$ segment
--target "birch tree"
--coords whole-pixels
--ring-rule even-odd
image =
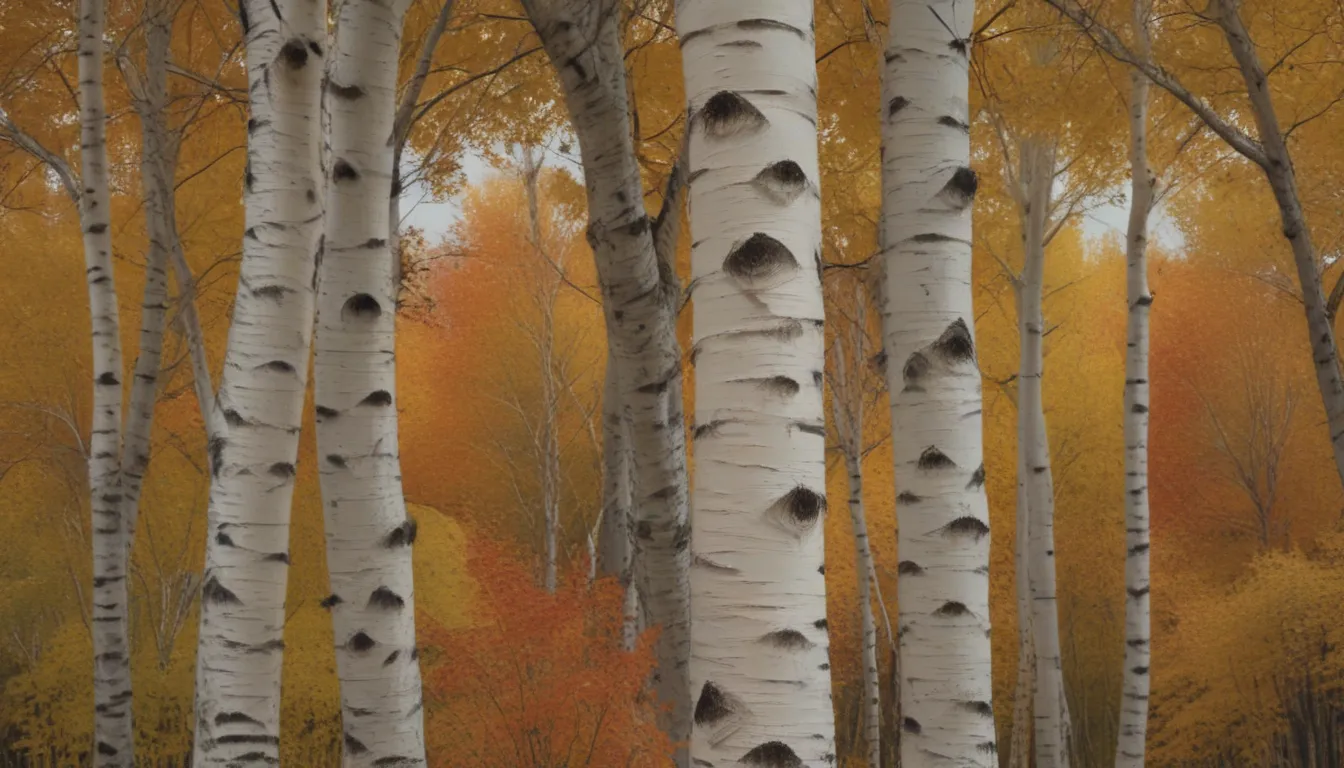
[[[245,217],[242,264],[217,404],[221,429],[210,441],[208,453],[212,479],[197,658],[196,711],[193,766],[252,764],[278,761],[280,686],[290,510],[312,335],[316,261],[322,251],[321,84],[326,41],[326,4],[318,0],[244,0],[239,9],[245,39],[250,103],[247,170],[243,181]],[[386,408],[391,394],[373,392],[364,408]],[[344,639],[354,652],[370,642],[367,634]],[[348,176],[348,163],[333,165],[333,178]],[[408,524],[394,535],[405,545],[413,532]]]
[[[1324,406],[1337,472],[1344,483],[1344,379],[1340,369],[1338,349],[1321,280],[1321,263],[1303,208],[1288,137],[1302,121],[1285,127],[1280,124],[1269,78],[1282,62],[1265,69],[1243,19],[1240,0],[1211,0],[1199,15],[1219,28],[1239,73],[1249,104],[1249,115],[1256,127],[1255,137],[1238,125],[1235,118],[1217,111],[1206,99],[1191,91],[1179,77],[1128,45],[1094,13],[1076,0],[1043,0],[1074,22],[1104,53],[1136,69],[1184,105],[1231,148],[1262,170],[1275,198],[1283,233],[1291,250],[1301,292],[1318,388]]]
[[[1149,79],[1137,69],[1130,72],[1130,154],[1131,176],[1130,208],[1126,241],[1127,284],[1126,299],[1128,309],[1124,398],[1126,568],[1125,648],[1116,763],[1117,768],[1142,768],[1145,764],[1150,685],[1150,518],[1148,498],[1149,318],[1153,298],[1147,282],[1148,217],[1154,202],[1154,177],[1149,165],[1147,141],[1148,129]],[[1135,50],[1142,62],[1151,60],[1149,25],[1152,0],[1132,0],[1132,20]]]
[[[744,0],[730,4],[704,0],[683,0],[676,10],[689,106],[689,163],[696,384],[696,470],[692,584],[692,687],[697,699],[690,754],[696,765],[823,766],[835,757],[825,612],[823,517],[825,512],[823,372],[824,353],[819,180],[812,3],[801,0]]]
[[[621,403],[627,421],[635,479],[632,500],[636,583],[652,624],[660,625],[654,686],[661,701],[672,706],[661,723],[674,743],[685,742],[690,735],[689,630],[689,561],[684,421],[680,396],[681,358],[675,330],[676,302],[663,283],[655,241],[666,241],[665,228],[678,225],[674,213],[651,220],[642,204],[643,190],[630,127],[624,53],[618,25],[619,3],[614,0],[524,0],[523,4],[557,72],[580,145],[589,212],[588,238],[596,259],[610,353],[615,356]],[[684,750],[675,757],[679,766],[688,765]]]
[[[78,50],[81,138],[81,191],[75,193],[79,202],[93,340],[93,413],[91,425],[89,472],[94,560],[91,626],[93,635],[95,721],[93,758],[97,766],[130,766],[134,765],[131,680],[129,660],[128,547],[130,524],[124,513],[121,467],[122,387],[123,368],[117,300],[113,272],[103,80],[103,40],[105,28],[105,8],[102,0],[81,0],[79,7]]]
[[[991,694],[988,591],[989,529],[984,480],[980,379],[973,334],[971,271],[971,207],[978,184],[969,162],[968,72],[974,4],[972,0],[892,0],[882,104],[888,105],[883,126],[883,260],[885,268],[882,315],[891,406],[899,536],[899,632],[902,669],[921,672],[902,681],[902,764],[908,768],[943,765],[990,766],[997,762]]]
[[[317,435],[331,593],[325,602],[332,614],[338,675],[341,680],[344,766],[425,765],[425,752],[420,669],[415,634],[415,608],[411,548],[417,526],[407,511],[401,483],[396,402],[395,325],[397,285],[386,201],[392,195],[394,151],[388,140],[395,120],[397,61],[408,0],[387,3],[340,3],[331,63],[326,80],[324,109],[329,117],[331,169],[326,197],[325,246],[317,270],[317,322],[314,369]]]
[[[874,562],[870,545],[863,501],[863,423],[865,387],[862,374],[867,337],[866,295],[860,286],[853,300],[854,315],[843,323],[843,330],[831,343],[832,373],[832,412],[840,450],[845,463],[848,492],[848,504],[856,547],[856,568],[861,625],[862,687],[862,719],[868,766],[880,767],[882,754],[880,681],[877,657],[877,629],[872,608],[870,585],[876,584]]]

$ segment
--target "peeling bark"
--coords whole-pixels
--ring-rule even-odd
[[[697,700],[690,754],[695,765],[830,766],[835,749],[826,621],[823,526],[825,499],[823,371],[824,347],[816,87],[811,0],[682,0],[677,13],[687,90],[697,413],[692,585],[692,688]]]
[[[244,184],[245,226],[239,282],[218,398],[222,430],[209,442],[211,481],[206,559],[201,592],[201,620],[197,658],[196,715],[193,766],[271,765],[279,761],[280,685],[290,512],[313,326],[315,269],[323,248],[320,103],[326,41],[326,4],[320,0],[243,0],[250,101],[248,163]],[[338,161],[332,171],[340,177],[351,169]]]
[[[992,766],[998,763],[992,707],[990,620],[988,601],[989,523],[984,481],[980,378],[974,343],[971,277],[971,207],[978,184],[970,163],[968,124],[969,50],[974,7],[972,0],[892,0],[886,57],[883,180],[883,324],[891,409],[901,567],[898,630],[903,671],[901,761],[905,768],[936,766]]]

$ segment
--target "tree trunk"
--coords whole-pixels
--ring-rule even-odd
[[[1033,728],[1032,708],[1035,680],[1035,654],[1032,630],[1032,588],[1029,565],[1030,535],[1030,508],[1027,491],[1026,464],[1027,423],[1019,410],[1017,441],[1015,570],[1018,625],[1018,666],[1013,703],[1013,711],[1009,763],[1009,768],[1031,768],[1031,748]],[[1025,338],[1022,310],[1020,281],[1017,286],[1019,317],[1019,338]]]
[[[1069,721],[1063,683],[1057,606],[1054,543],[1054,490],[1042,396],[1044,323],[1043,310],[1044,251],[1051,189],[1054,178],[1054,147],[1047,141],[1027,137],[1020,144],[1025,205],[1022,214],[1024,252],[1019,325],[1021,340],[1018,400],[1019,436],[1026,438],[1024,456],[1030,525],[1028,555],[1033,607],[1032,634],[1035,647],[1034,739],[1037,768],[1066,768],[1069,763]]]
[[[218,401],[222,429],[210,442],[211,485],[206,560],[201,597],[201,625],[197,658],[196,719],[193,765],[200,767],[278,761],[282,635],[288,563],[289,520],[313,326],[315,263],[323,249],[320,108],[327,5],[319,0],[243,0],[251,105],[242,264]],[[375,392],[361,409],[382,408],[391,394]],[[333,175],[343,177],[354,170],[338,162]],[[365,645],[367,635],[348,639],[352,647]]]
[[[415,524],[408,516],[401,484],[395,380],[395,272],[387,235],[393,149],[389,144],[396,101],[397,57],[408,0],[388,3],[344,3],[340,5],[326,95],[333,172],[327,193],[326,248],[319,267],[314,369],[318,448],[331,589],[330,604],[343,711],[344,766],[425,765],[420,669],[416,644],[411,546]]]
[[[103,80],[103,43],[105,11],[103,0],[80,0],[79,9],[78,71],[80,96],[82,193],[79,198],[92,331],[93,401],[88,470],[92,520],[93,584],[91,625],[94,657],[94,764],[98,766],[134,766],[134,756],[128,628],[128,555],[129,523],[124,514],[121,467],[122,358],[117,298],[113,273]]]
[[[608,355],[603,403],[603,442],[604,486],[602,520],[598,545],[598,562],[601,575],[618,579],[624,591],[623,614],[623,646],[632,651],[636,639],[637,603],[632,580],[632,549],[630,540],[631,488],[629,465],[628,429],[621,404],[615,357]]]
[[[689,152],[697,414],[692,586],[692,687],[698,698],[690,754],[697,765],[828,765],[834,751],[824,577],[825,439],[823,394],[824,324],[812,2],[808,0],[682,0],[677,17],[689,105]]]
[[[662,289],[649,218],[640,201],[644,192],[630,132],[623,50],[612,1],[524,0],[524,5],[558,73],[580,144],[589,211],[588,240],[594,251],[602,293],[610,353],[616,356],[622,403],[628,418],[630,443],[636,479],[633,503],[635,581],[652,623],[659,625],[655,687],[661,702],[672,705],[660,723],[673,742],[684,742],[690,737],[689,630],[689,539],[685,435],[680,401],[672,396],[679,390],[681,358],[676,335],[676,299]],[[688,765],[684,749],[676,757],[679,766]]]
[[[971,0],[893,0],[886,63],[884,145],[889,148],[883,166],[885,288],[883,322],[891,407],[900,552],[899,609],[901,666],[918,674],[902,681],[902,763],[905,768],[932,766],[991,766],[997,763],[992,705],[990,623],[988,600],[989,530],[984,481],[980,378],[974,346],[971,277],[971,208],[978,181],[970,167],[968,126],[969,50],[974,4]]]
[[[856,547],[856,570],[862,634],[862,707],[863,727],[869,768],[881,768],[881,701],[879,672],[877,658],[877,635],[871,600],[870,584],[875,581],[873,560],[869,541],[862,496],[863,485],[862,462],[863,388],[860,381],[852,381],[841,339],[838,335],[832,345],[834,380],[832,390],[832,411],[847,472],[849,496],[848,501]],[[863,296],[861,291],[858,296],[857,316],[853,322],[851,346],[856,373],[862,373],[864,325]]]
[[[1147,280],[1147,247],[1148,217],[1153,204],[1154,182],[1147,155],[1147,129],[1149,80],[1137,70],[1131,72],[1130,116],[1131,201],[1127,237],[1127,347],[1124,396],[1126,567],[1125,653],[1116,762],[1117,768],[1144,768],[1150,683],[1150,590],[1149,567],[1150,517],[1148,495],[1149,374],[1149,318],[1152,299]],[[1133,21],[1137,52],[1147,61],[1150,49],[1148,21],[1152,0],[1133,0]]]
[[[145,5],[144,30],[147,45],[145,76],[135,100],[142,127],[141,171],[148,242],[139,347],[132,385],[122,453],[123,512],[126,522],[128,559],[133,548],[142,483],[149,464],[154,409],[156,404],[167,306],[167,265],[175,237],[175,219],[167,209],[174,204],[172,163],[173,151],[165,123],[167,99],[167,65],[171,35],[171,15],[163,3],[150,1]]]

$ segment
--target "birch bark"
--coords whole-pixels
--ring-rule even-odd
[[[1147,245],[1148,217],[1154,200],[1154,180],[1147,158],[1148,78],[1138,70],[1131,71],[1130,118],[1131,197],[1127,239],[1127,294],[1128,316],[1124,406],[1126,546],[1126,570],[1125,653],[1116,764],[1117,768],[1142,768],[1145,763],[1147,719],[1150,688],[1150,617],[1148,463],[1149,383],[1149,315],[1153,299],[1147,283]],[[1149,20],[1151,0],[1133,0],[1133,26],[1137,52],[1145,61],[1150,58]]]
[[[615,0],[524,0],[524,5],[558,73],[580,145],[589,210],[588,240],[594,251],[602,293],[610,353],[616,356],[622,403],[628,422],[635,481],[632,501],[636,584],[650,621],[660,626],[654,687],[661,701],[672,706],[660,723],[674,743],[685,742],[690,736],[689,631],[689,562],[684,421],[680,399],[681,356],[675,330],[677,300],[663,288],[649,216],[642,205],[643,185],[630,131],[624,59]],[[684,749],[674,758],[680,767],[688,764]]]
[[[88,465],[92,520],[93,582],[91,625],[94,656],[94,764],[98,766],[134,766],[134,754],[128,626],[128,565],[129,521],[125,513],[121,466],[122,358],[117,300],[113,273],[104,99],[103,46],[105,11],[103,0],[81,0],[79,5],[78,58],[81,134],[80,156],[82,193],[78,195],[92,328],[93,404]]]
[[[862,438],[864,389],[860,381],[853,380],[841,337],[837,336],[832,345],[832,369],[834,373],[832,392],[832,411],[840,449],[845,461],[849,493],[848,502],[856,548],[856,570],[862,634],[862,714],[868,766],[878,768],[881,763],[881,702],[879,672],[877,658],[877,632],[872,608],[870,584],[875,583],[875,571],[863,505]],[[847,329],[855,372],[861,375],[866,327],[865,298],[861,290],[856,297],[856,315]]]
[[[812,2],[808,0],[682,0],[676,9],[689,106],[689,155],[697,415],[692,584],[692,684],[697,700],[690,754],[696,765],[827,766],[835,757],[825,612],[823,519],[825,508],[823,369],[824,349],[816,89]]]
[[[193,766],[271,765],[279,761],[280,685],[290,512],[313,326],[315,268],[323,247],[320,110],[327,5],[320,0],[245,0],[240,7],[245,37],[250,99],[248,162],[244,181],[245,225],[239,283],[217,404],[222,429],[209,443],[212,478],[197,664],[196,715]]]
[[[1037,768],[1065,768],[1069,763],[1069,720],[1064,692],[1057,611],[1054,539],[1054,490],[1042,396],[1044,319],[1043,306],[1044,254],[1052,188],[1055,175],[1055,149],[1050,142],[1029,137],[1020,142],[1024,207],[1022,214],[1024,253],[1019,324],[1021,340],[1018,400],[1019,436],[1027,439],[1018,449],[1023,451],[1030,524],[1028,553],[1032,603],[1032,635],[1035,648],[1034,739]]]
[[[932,766],[991,766],[997,763],[991,692],[990,616],[988,606],[989,525],[984,483],[980,378],[974,346],[971,277],[971,208],[978,182],[970,163],[968,88],[969,50],[974,8],[972,0],[892,0],[886,64],[883,180],[884,260],[883,323],[891,405],[900,553],[898,634],[903,671],[901,761],[905,768]]]
[[[411,545],[415,537],[415,521],[408,516],[402,489],[398,444],[395,353],[396,281],[387,204],[393,184],[393,133],[398,55],[408,0],[383,3],[340,3],[331,62],[326,79],[324,108],[329,119],[331,169],[326,197],[325,248],[319,265],[314,369],[317,435],[331,593],[326,602],[332,612],[337,668],[341,683],[344,767],[425,765],[421,680],[416,643]]]

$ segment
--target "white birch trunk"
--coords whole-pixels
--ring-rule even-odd
[[[856,568],[862,637],[861,647],[862,659],[861,691],[863,727],[869,768],[879,768],[881,763],[881,704],[879,671],[876,652],[877,634],[872,606],[870,585],[876,582],[862,496],[863,487],[862,462],[863,388],[861,382],[852,380],[841,338],[837,337],[832,345],[834,380],[832,390],[832,410],[848,478],[848,502],[856,548]],[[864,327],[863,294],[859,292],[851,341],[856,375],[862,372]]]
[[[1029,566],[1030,530],[1030,507],[1027,494],[1026,463],[1027,423],[1019,410],[1017,437],[1016,462],[1015,568],[1018,629],[1018,669],[1014,693],[1009,768],[1031,768],[1032,716],[1035,676],[1035,654],[1032,631],[1032,591]],[[1019,338],[1025,338],[1024,317],[1021,312],[1021,282],[1016,285],[1019,316]]]
[[[210,442],[211,486],[206,560],[201,595],[201,624],[197,657],[196,718],[193,766],[269,765],[279,761],[280,686],[290,510],[313,327],[315,264],[322,248],[322,203],[320,107],[326,20],[326,4],[320,0],[244,0],[239,10],[244,19],[250,99],[248,166],[244,181],[245,223],[242,264],[217,406],[222,429]]]
[[[1019,436],[1027,438],[1022,445],[1030,523],[1028,557],[1032,599],[1032,636],[1035,648],[1034,723],[1035,761],[1037,768],[1066,768],[1069,763],[1069,722],[1063,684],[1057,606],[1053,526],[1054,514],[1054,490],[1042,396],[1044,319],[1043,308],[1044,250],[1054,172],[1054,148],[1049,142],[1028,137],[1020,142],[1024,207],[1022,214],[1024,251],[1019,324],[1021,340],[1018,400]]]
[[[408,0],[340,4],[324,99],[330,127],[331,173],[326,198],[325,247],[318,270],[317,321],[314,370],[317,435],[331,593],[324,603],[331,609],[342,705],[343,765],[348,767],[425,765],[421,680],[416,643],[411,545],[415,536],[415,522],[408,515],[402,489],[398,445],[395,368],[396,277],[389,239],[388,201],[392,185],[392,134],[396,96],[397,59]]]
[[[632,577],[633,564],[630,526],[631,504],[630,451],[628,443],[628,428],[620,401],[620,388],[615,357],[608,355],[603,404],[603,446],[604,488],[602,518],[597,549],[599,570],[602,575],[616,578],[622,586],[625,597],[623,604],[623,648],[633,650],[637,634],[637,618],[638,604]]]
[[[580,145],[589,210],[588,240],[593,249],[603,296],[609,350],[616,358],[636,480],[632,501],[636,584],[651,622],[660,626],[654,686],[661,702],[672,706],[659,723],[674,742],[685,742],[690,735],[688,530],[684,428],[679,393],[681,357],[675,331],[676,301],[662,289],[648,213],[641,204],[643,188],[630,130],[623,52],[614,1],[524,0],[524,5],[558,73]],[[684,749],[676,757],[677,765],[687,765]]]
[[[1150,616],[1148,462],[1149,388],[1149,318],[1152,299],[1147,280],[1147,247],[1148,217],[1153,204],[1154,180],[1147,158],[1147,131],[1149,80],[1140,71],[1131,71],[1130,118],[1131,201],[1127,238],[1127,346],[1124,397],[1126,568],[1125,653],[1116,762],[1117,768],[1142,768],[1145,763],[1147,721],[1150,689]],[[1150,50],[1148,23],[1151,0],[1133,0],[1133,23],[1137,52],[1147,61]]]
[[[144,32],[147,45],[145,77],[139,85],[135,100],[142,127],[141,173],[148,243],[138,356],[135,365],[122,452],[122,486],[128,558],[133,547],[142,483],[149,464],[154,409],[156,402],[167,306],[167,266],[174,239],[174,219],[167,210],[174,202],[171,158],[173,151],[165,123],[167,99],[167,60],[171,38],[171,16],[162,2],[147,2],[144,17]]]
[[[89,450],[89,483],[92,519],[93,583],[91,624],[94,658],[94,765],[99,766],[134,766],[132,710],[128,630],[128,522],[124,513],[121,467],[122,358],[117,300],[113,273],[103,80],[103,43],[105,11],[103,0],[81,0],[79,5],[78,58],[81,132],[81,192],[79,200],[92,330],[93,404]]]
[[[689,153],[697,413],[692,585],[692,687],[698,698],[690,753],[696,766],[829,766],[835,758],[824,578],[825,444],[823,389],[824,348],[816,88],[811,0],[681,0],[677,15],[689,106]]]
[[[974,9],[973,0],[893,0],[886,60],[883,184],[885,281],[883,319],[892,420],[900,552],[898,633],[903,671],[901,760],[904,768],[932,766],[987,766],[997,765],[991,681],[990,615],[988,603],[989,527],[984,482],[980,377],[974,348],[971,273],[971,208],[978,180],[969,166],[968,88],[969,48]]]

